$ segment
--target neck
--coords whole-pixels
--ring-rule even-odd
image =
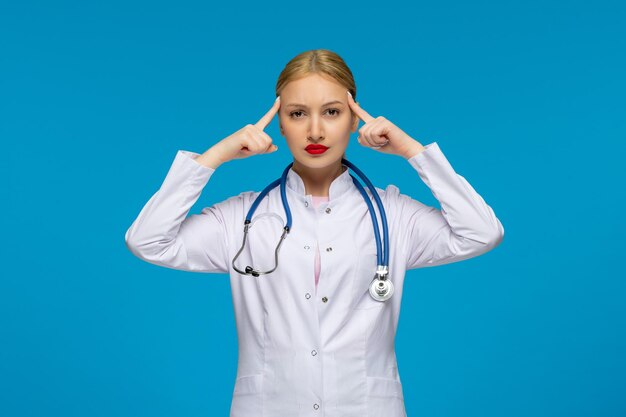
[[[339,159],[336,164],[335,164],[322,168],[312,168],[301,165],[298,161],[294,160],[292,168],[302,179],[305,187],[305,195],[310,195],[328,197],[331,183],[345,171]]]

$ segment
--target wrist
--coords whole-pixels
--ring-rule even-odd
[[[224,163],[218,155],[214,148],[207,149],[207,151],[195,158],[196,162],[204,166],[209,168],[216,169],[223,163]]]
[[[422,145],[416,141],[415,142],[415,143],[410,146],[408,150],[404,152],[403,157],[408,160],[414,157],[425,150],[426,148]]]

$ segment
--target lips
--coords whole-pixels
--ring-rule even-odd
[[[320,154],[325,152],[325,151],[329,148],[323,145],[316,145],[310,144],[312,145],[308,145],[305,149],[308,153],[313,154]]]

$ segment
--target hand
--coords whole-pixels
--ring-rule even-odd
[[[278,147],[274,145],[271,137],[263,131],[271,121],[280,107],[280,95],[270,109],[256,124],[248,124],[236,132],[217,143],[211,149],[222,163],[235,159],[240,159],[248,157],[252,155],[272,153],[276,151]]]
[[[408,159],[425,149],[420,143],[409,136],[390,121],[381,116],[375,118],[371,116],[354,101],[352,96],[346,89],[348,96],[348,101],[349,105],[356,115],[365,123],[359,130],[358,142],[365,147],[369,147],[383,153],[402,156]]]

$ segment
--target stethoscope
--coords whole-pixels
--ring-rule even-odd
[[[268,185],[257,197],[250,208],[244,222],[244,233],[242,245],[232,261],[232,267],[241,274],[256,276],[272,273],[278,266],[278,252],[283,241],[290,230],[292,221],[291,214],[286,195],[286,181],[288,172],[293,165],[293,161],[285,169],[280,178]],[[265,196],[278,185],[280,185],[281,200],[287,217],[287,223],[275,250],[275,266],[269,271],[259,271],[248,265],[243,271],[235,267],[235,262],[245,247],[248,231],[251,226],[252,217],[257,207]],[[367,205],[373,225],[377,249],[377,266],[374,278],[369,287],[369,293],[374,300],[385,301],[391,297],[394,291],[393,283],[388,280],[389,241],[387,220],[384,208],[379,196],[370,180],[352,163],[343,158],[341,163],[346,165],[361,177],[371,192],[378,207],[383,225],[384,251],[382,251],[378,223],[373,206],[365,190],[358,180],[351,174],[352,179]]]

